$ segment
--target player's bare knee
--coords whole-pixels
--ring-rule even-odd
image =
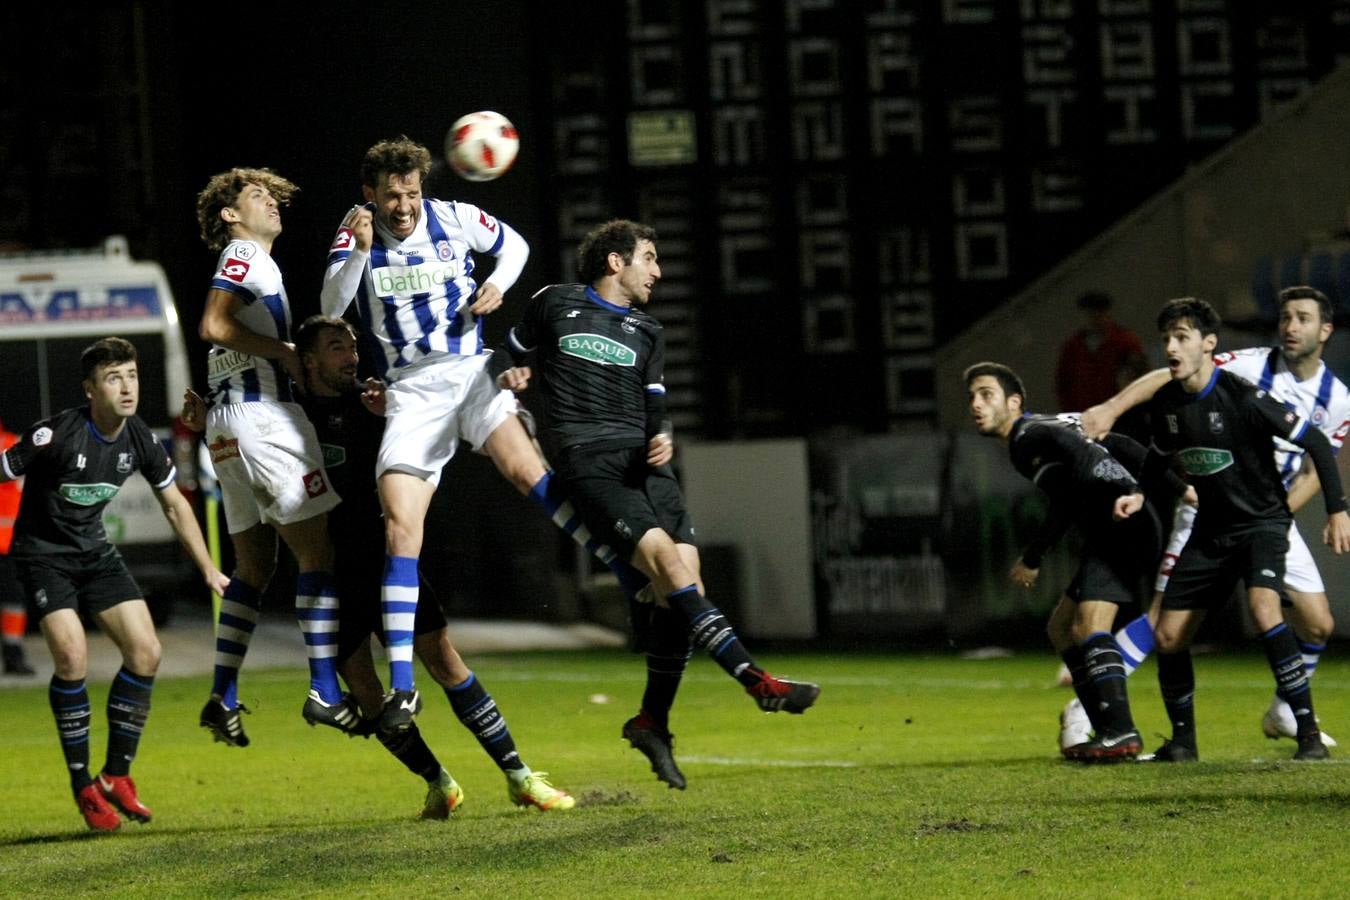
[[[124,662],[128,669],[137,675],[152,676],[156,674],[162,657],[162,646],[156,636],[138,639],[128,650],[124,657]]]

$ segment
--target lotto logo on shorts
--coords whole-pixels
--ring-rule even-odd
[[[304,482],[307,495],[311,498],[316,498],[328,492],[328,487],[322,470],[317,470],[304,475]]]
[[[249,264],[236,257],[232,257],[226,261],[222,269],[222,274],[227,278],[237,283],[243,283],[249,270]]]

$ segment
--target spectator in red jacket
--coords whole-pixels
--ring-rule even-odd
[[[1112,298],[1103,292],[1087,292],[1078,299],[1077,306],[1086,317],[1086,324],[1065,340],[1061,347],[1055,377],[1058,409],[1066,411],[1082,411],[1114,395],[1120,387],[1122,375],[1145,370],[1147,363],[1141,340],[1134,332],[1115,322],[1111,314]]]

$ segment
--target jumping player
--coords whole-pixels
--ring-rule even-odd
[[[1160,555],[1164,536],[1157,508],[1169,508],[1185,487],[1178,479],[1171,483],[1166,496],[1154,498],[1147,512],[1121,523],[1112,517],[1116,498],[1137,491],[1136,477],[1145,456],[1144,448],[1126,436],[1111,434],[1097,444],[1085,438],[1077,414],[1035,415],[1024,412],[1025,392],[1019,377],[1006,366],[986,361],[969,367],[963,375],[976,428],[983,435],[1004,441],[1015,469],[1045,493],[1050,504],[1045,527],[1013,567],[1009,577],[1022,588],[1034,587],[1043,555],[1073,522],[1085,540],[1079,569],[1052,614],[1046,631],[1072,675],[1074,689],[1090,718],[1096,738],[1060,749],[1067,758],[1085,761],[1110,761],[1137,756],[1143,746],[1130,712],[1123,659],[1110,630],[1120,607],[1137,604]]]
[[[1335,452],[1339,453],[1350,425],[1350,389],[1322,362],[1322,354],[1333,329],[1333,304],[1322,292],[1307,286],[1293,286],[1280,291],[1279,346],[1251,348],[1216,354],[1215,364],[1258,387],[1296,411],[1325,434]],[[1289,620],[1298,638],[1308,678],[1313,676],[1335,626],[1324,584],[1311,553],[1295,522],[1290,525],[1284,584]],[[1319,490],[1320,482],[1312,466],[1305,465],[1305,451],[1298,445],[1276,438],[1274,460],[1286,491],[1290,512],[1297,512]],[[1122,413],[1148,399],[1171,378],[1167,369],[1160,369],[1138,379],[1108,401],[1083,412],[1084,427],[1093,433],[1105,433]],[[1181,507],[1156,588],[1160,601],[1171,567],[1191,533],[1195,508]],[[1296,737],[1296,725],[1292,709],[1277,693],[1262,718],[1262,730],[1269,738]],[[1337,743],[1323,730],[1322,741],[1332,748]],[[1152,644],[1137,641],[1144,657]]]
[[[102,510],[135,471],[152,484],[165,516],[212,590],[225,592],[229,581],[212,563],[193,510],[175,484],[176,470],[147,425],[137,415],[139,384],[135,347],[121,338],[107,337],[88,346],[80,357],[87,406],[64,411],[27,429],[19,442],[0,455],[0,483],[26,477],[11,554],[26,595],[32,599],[55,666],[48,694],[77,804],[91,830],[112,832],[120,826],[118,811],[131,818],[148,823],[152,812],[141,802],[129,773],[147,717],[161,650],[147,604],[116,548],[109,544],[102,523]],[[87,613],[121,650],[123,664],[112,683],[107,704],[109,734],[104,769],[95,777],[89,772],[91,709],[87,688],[87,643],[79,612]]]
[[[1246,583],[1248,605],[1276,681],[1278,695],[1290,705],[1296,721],[1297,759],[1322,759],[1329,755],[1318,729],[1308,677],[1295,636],[1282,619],[1280,601],[1292,518],[1273,454],[1275,437],[1303,447],[1313,462],[1322,487],[1328,518],[1323,540],[1339,555],[1350,548],[1350,518],[1330,442],[1304,416],[1214,363],[1219,316],[1206,301],[1188,297],[1169,301],[1158,314],[1158,327],[1164,341],[1171,381],[1155,394],[1148,409],[1154,437],[1142,479],[1146,484],[1159,477],[1173,458],[1188,475],[1200,498],[1193,530],[1170,575],[1155,631],[1160,686],[1173,731],[1152,759],[1179,763],[1198,759],[1194,713],[1194,675],[1188,647],[1208,611],[1225,603],[1240,578]],[[1132,515],[1142,506],[1143,496],[1137,493],[1117,502],[1118,515]]]
[[[213,345],[208,361],[209,405],[205,436],[221,487],[227,523],[237,560],[229,591],[223,595],[216,637],[216,661],[211,694],[199,719],[217,740],[236,747],[249,744],[240,722],[237,695],[238,674],[258,620],[262,595],[275,570],[277,532],[298,561],[295,608],[306,645],[312,683],[301,714],[311,725],[324,724],[349,732],[359,725],[359,711],[341,694],[336,672],[338,596],[331,576],[332,562],[325,515],[340,499],[328,484],[315,432],[294,399],[290,380],[304,377],[293,346],[289,343],[290,307],[280,271],[269,252],[282,230],[279,208],[298,190],[294,184],[267,169],[236,168],[214,176],[197,197],[197,217],[203,242],[220,254],[200,323],[200,337]]]
[[[737,680],[764,711],[802,713],[817,700],[818,685],[775,678],[756,666],[724,615],[705,598],[691,522],[671,466],[673,442],[664,404],[664,339],[660,324],[644,310],[660,275],[653,228],[626,220],[614,220],[595,228],[579,248],[579,272],[587,284],[551,285],[533,296],[523,320],[511,329],[505,351],[492,357],[498,385],[518,391],[527,387],[532,370],[522,365],[533,353],[542,384],[544,448],[590,532],[651,579],[659,601],[650,635],[648,684],[640,713],[624,724],[622,735],[647,756],[659,779],[678,789],[686,784],[674,761],[667,718],[692,644],[704,649]],[[652,657],[669,664],[652,670]]]
[[[463,439],[489,456],[506,479],[582,543],[603,557],[606,551],[569,525],[568,505],[517,415],[516,398],[494,385],[486,370],[481,317],[496,310],[528,260],[528,245],[512,227],[471,204],[425,198],[421,190],[432,163],[428,149],[406,138],[378,143],[368,150],[360,167],[364,205],[353,208],[344,219],[329,253],[322,295],[323,313],[339,316],[355,298],[360,321],[376,340],[375,371],[387,384],[387,418],[376,469],[385,522],[386,548],[382,615],[392,676],[379,727],[385,733],[407,730],[422,703],[413,681],[412,659],[418,592],[417,562],[422,547],[425,516],[443,469]],[[479,285],[474,279],[474,252],[495,256],[494,272]],[[627,593],[633,597],[646,583],[639,576],[611,563]]]

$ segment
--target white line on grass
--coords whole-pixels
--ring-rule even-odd
[[[681,755],[680,762],[727,766],[766,767],[801,768],[857,768],[857,763],[849,761],[831,760],[792,760],[741,758],[715,756]]]

